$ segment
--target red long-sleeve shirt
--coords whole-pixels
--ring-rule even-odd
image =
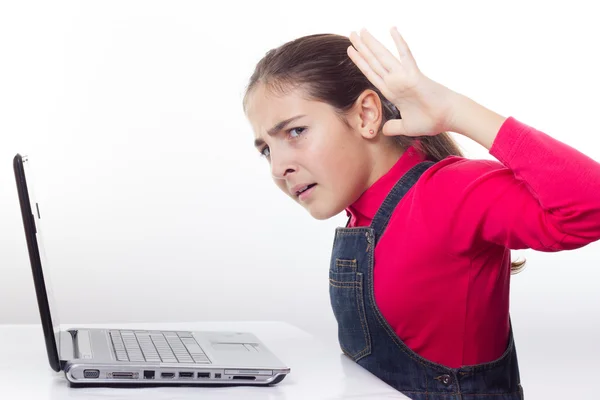
[[[489,362],[501,356],[507,345],[509,326],[510,249],[532,249],[548,252],[579,248],[600,239],[600,164],[577,150],[509,116],[502,126],[489,152],[497,161],[449,156],[426,171],[395,209],[388,226],[375,250],[374,290],[377,305],[398,336],[415,352],[432,361],[452,367]],[[391,187],[412,167],[425,158],[411,146],[392,168],[346,210],[351,217],[349,226],[368,226]]]

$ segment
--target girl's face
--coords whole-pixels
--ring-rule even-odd
[[[253,89],[248,98],[246,112],[255,135],[255,147],[266,159],[270,166],[272,177],[279,188],[309,211],[314,218],[322,220],[338,214],[359,198],[366,188],[372,183],[373,162],[372,152],[366,142],[376,140],[369,130],[377,132],[379,115],[374,118],[368,107],[376,111],[376,99],[374,104],[360,105],[347,116],[350,125],[357,128],[350,127],[343,123],[330,105],[322,102],[306,100],[301,89],[289,92],[284,95],[276,95],[266,90],[262,84]],[[369,99],[358,99],[368,103]]]

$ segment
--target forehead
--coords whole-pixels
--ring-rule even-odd
[[[265,85],[258,85],[249,94],[247,101],[246,114],[254,132],[256,138],[267,136],[267,131],[280,122],[297,115],[306,115],[314,117],[323,116],[326,112],[331,112],[331,108],[326,104],[321,102],[308,99],[304,91],[300,88],[287,91],[282,94],[274,92],[265,88]]]

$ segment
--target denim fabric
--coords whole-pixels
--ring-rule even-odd
[[[364,368],[408,397],[417,400],[515,400],[524,398],[511,324],[509,340],[505,353],[497,360],[480,365],[451,368],[432,362],[420,356],[405,345],[383,317],[375,302],[373,281],[374,259],[374,249],[385,230],[391,215],[402,198],[421,176],[435,162],[425,161],[415,166],[398,181],[382,204],[369,227],[336,228],[329,273],[331,306],[338,324],[339,345],[346,355]]]

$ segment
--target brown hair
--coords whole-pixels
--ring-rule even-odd
[[[345,114],[354,104],[363,91],[369,89],[375,91],[381,99],[383,116],[382,127],[388,120],[402,118],[398,108],[384,97],[347,55],[347,48],[352,45],[348,37],[334,34],[314,34],[295,39],[267,52],[265,56],[258,62],[247,86],[243,101],[245,111],[249,94],[259,83],[263,84],[273,93],[283,94],[292,89],[302,86],[309,99],[328,103],[334,108],[342,121],[347,124]],[[434,136],[420,136],[416,137],[394,136],[393,140],[403,149],[413,146],[425,154],[428,160],[439,161],[451,155],[465,157],[448,132],[443,132]],[[511,262],[511,272],[516,273],[520,271],[525,262]]]

